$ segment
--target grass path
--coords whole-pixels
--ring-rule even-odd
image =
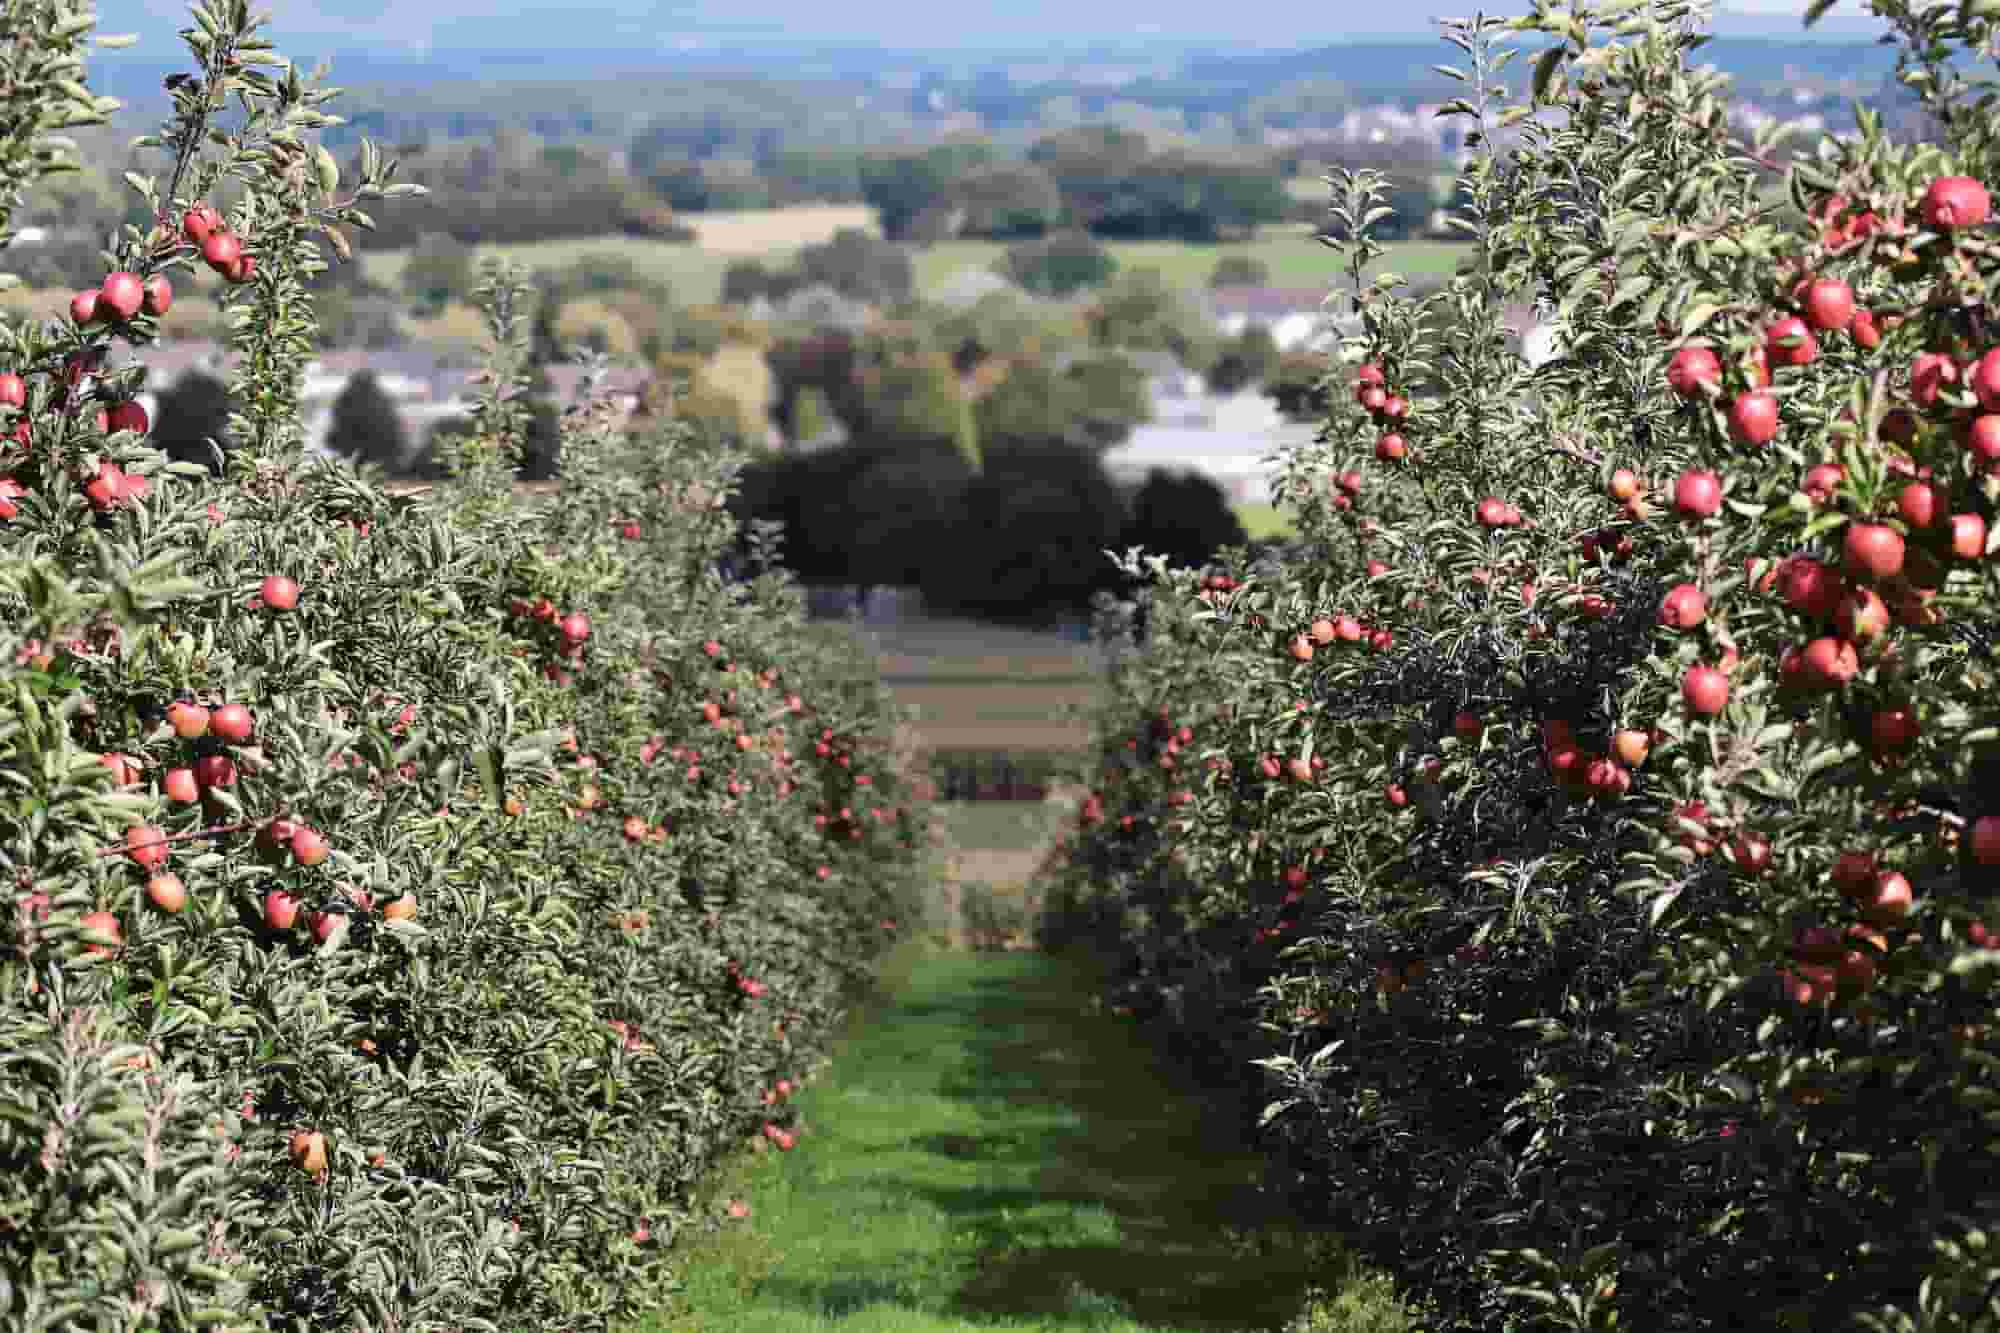
[[[794,1098],[799,1146],[740,1159],[713,1182],[717,1199],[742,1198],[752,1213],[682,1252],[686,1288],[675,1307],[624,1333],[922,1333],[993,1328],[1058,1333],[1208,1333],[1284,1328],[1302,1309],[1311,1281],[1340,1292],[1310,1327],[1328,1333],[1396,1333],[1409,1327],[1385,1282],[1357,1280],[1314,1239],[1250,1230],[1257,1162],[1200,1096],[1143,1046],[1126,1021],[1094,1010],[1095,969],[1083,959],[1032,954],[947,953],[913,941],[886,964],[882,999],[857,1017],[835,1049],[829,1070]]]

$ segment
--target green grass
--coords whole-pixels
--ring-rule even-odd
[[[1201,1333],[1281,1328],[1307,1304],[1310,1283],[1333,1290],[1346,1307],[1339,1323],[1315,1322],[1326,1333],[1398,1333],[1411,1327],[1384,1280],[1359,1280],[1326,1239],[1258,1231],[1251,1223],[1257,1162],[1199,1093],[1177,1080],[1122,1019],[1092,1010],[1098,974],[1081,962],[1032,954],[930,954],[908,944],[894,962],[905,978],[837,1044],[830,1073],[795,1098],[802,1134],[792,1154],[766,1153],[736,1164],[721,1180],[718,1200],[740,1196],[754,1211],[681,1254],[685,1287],[673,1307],[626,1333],[927,1333],[1003,1329],[1026,1333]]]
[[[1048,835],[1051,817],[1047,806],[1038,801],[958,801],[940,803],[935,807],[946,834],[958,847],[1015,851],[1031,850],[1042,846]]]
[[[1254,241],[1241,245],[1201,246],[1169,241],[1113,242],[1108,247],[1123,266],[1151,265],[1160,268],[1169,281],[1188,289],[1204,288],[1217,259],[1228,253],[1249,254],[1266,263],[1274,286],[1331,286],[1338,278],[1335,253],[1314,240],[1310,224],[1288,224],[1265,228]],[[630,257],[646,275],[667,281],[677,303],[687,306],[718,302],[723,273],[737,255],[644,238],[608,236],[510,245],[478,245],[475,259],[498,254],[534,267],[560,268],[583,255],[608,252]],[[948,241],[912,253],[918,292],[931,293],[964,266],[990,267],[1004,252],[1004,243],[988,241]],[[1394,244],[1375,270],[1387,267],[1411,277],[1450,273],[1465,248],[1450,242],[1414,241]],[[370,279],[398,288],[407,250],[363,251],[358,255]],[[783,247],[762,256],[767,265],[789,262],[797,247]]]
[[[1295,530],[1288,516],[1275,506],[1269,504],[1242,503],[1232,506],[1233,511],[1251,541],[1291,536]]]

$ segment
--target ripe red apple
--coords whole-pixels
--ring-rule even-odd
[[[317,1131],[300,1131],[293,1134],[290,1141],[290,1157],[294,1166],[311,1176],[318,1176],[328,1168],[325,1136]]]
[[[1944,498],[1936,487],[1925,481],[1914,481],[1903,487],[1897,498],[1898,513],[1913,530],[1929,529],[1945,512]]]
[[[1696,664],[1685,674],[1683,684],[1683,699],[1690,711],[1700,716],[1712,716],[1721,712],[1726,705],[1729,695],[1729,686],[1726,676],[1714,667]]]
[[[1362,488],[1363,480],[1361,473],[1353,469],[1340,474],[1337,480],[1338,488],[1350,495],[1358,496]]]
[[[149,900],[157,909],[169,914],[177,914],[185,908],[186,894],[184,882],[170,871],[150,877],[146,885],[146,893]]]
[[[17,373],[0,373],[0,405],[16,407],[25,407],[27,400],[26,383]]]
[[[170,849],[161,830],[149,825],[139,825],[127,829],[125,836],[128,857],[141,868],[156,869],[166,863]]]
[[[1407,456],[1407,442],[1400,434],[1393,432],[1382,435],[1378,440],[1375,449],[1375,455],[1378,460],[1386,462],[1400,461]]]
[[[1856,309],[1853,315],[1850,332],[1858,346],[1870,350],[1879,347],[1882,335],[1874,315],[1868,309]]]
[[[221,274],[241,258],[241,246],[237,237],[229,232],[213,231],[201,242],[203,259],[214,270]]]
[[[1808,469],[1803,478],[1802,489],[1810,501],[1816,504],[1828,503],[1836,493],[1846,474],[1844,466],[1837,463],[1823,463]]]
[[[407,892],[383,904],[382,915],[387,920],[413,920],[417,912],[417,902],[414,895]]]
[[[587,616],[581,612],[572,612],[561,619],[558,625],[559,636],[566,642],[579,644],[587,640],[591,631],[591,625]]]
[[[1704,385],[1719,385],[1721,377],[1721,362],[1710,348],[1703,346],[1686,346],[1676,351],[1670,361],[1667,375],[1670,386],[1676,394],[1686,399],[1693,399],[1702,395]]]
[[[1903,570],[1905,543],[1902,536],[1886,524],[1857,522],[1848,525],[1843,544],[1844,567],[1851,576],[1878,579],[1892,578]]]
[[[1684,517],[1703,518],[1714,516],[1721,509],[1723,494],[1721,480],[1714,472],[1703,470],[1689,470],[1681,474],[1676,483],[1675,492],[1675,507]]]
[[[1490,529],[1508,525],[1508,506],[1498,498],[1489,496],[1479,502],[1475,509],[1475,516],[1478,522]]]
[[[1661,624],[1677,630],[1688,630],[1699,626],[1706,617],[1707,600],[1701,589],[1691,583],[1681,583],[1667,593],[1661,604],[1658,617]]]
[[[1971,387],[1983,409],[1990,413],[2000,413],[2000,347],[1988,349],[1975,365],[1970,377]]]
[[[203,788],[226,788],[234,785],[238,777],[237,765],[228,756],[220,754],[211,754],[198,757],[194,765],[194,776]]]
[[[178,701],[168,707],[167,719],[179,737],[186,740],[196,739],[208,733],[212,718],[208,709],[188,701]]]
[[[96,936],[87,946],[87,952],[96,956],[109,956],[123,943],[120,925],[117,917],[112,912],[99,910],[84,915],[79,922],[87,933],[87,937]]]
[[[1314,654],[1314,645],[1309,635],[1301,634],[1293,637],[1289,644],[1289,651],[1292,657],[1301,662],[1310,661]]]
[[[1630,769],[1642,766],[1649,754],[1651,742],[1647,732],[1636,729],[1622,729],[1613,736],[1613,748],[1620,761]]]
[[[1483,723],[1478,716],[1468,711],[1459,711],[1454,720],[1454,732],[1461,740],[1469,742],[1477,740],[1483,732]]]
[[[242,744],[250,740],[254,730],[254,720],[249,710],[241,704],[227,704],[215,710],[209,720],[209,728],[214,735],[229,743]]]
[[[1867,890],[1877,875],[1877,866],[1874,853],[1865,851],[1847,851],[1839,855],[1830,870],[1829,875],[1833,887],[1844,896],[1852,898]]]
[[[1978,514],[1966,513],[1953,516],[1950,523],[1951,550],[1958,559],[1975,560],[1984,558],[1987,546],[1988,532],[1985,520]]]
[[[1934,179],[1922,198],[1921,210],[1924,221],[1930,226],[1943,229],[1979,226],[1989,219],[1991,212],[1991,196],[1982,182],[1969,176],[1951,176]]]
[[[1859,644],[1871,642],[1886,632],[1890,622],[1889,608],[1871,588],[1859,587],[1848,592],[1839,603],[1835,615],[1835,624],[1843,635]]]
[[[1798,556],[1787,561],[1782,572],[1781,595],[1789,607],[1803,615],[1815,618],[1824,618],[1834,614],[1847,587],[1845,580],[1829,567],[1810,557]]]
[[[1859,672],[1859,661],[1854,645],[1845,639],[1820,637],[1807,644],[1802,655],[1802,667],[1808,682],[1821,688],[1839,688],[1849,682]]]
[[[211,233],[222,226],[223,222],[217,210],[205,203],[196,206],[185,213],[183,219],[183,230],[189,241],[198,246],[202,245]]]
[[[1631,501],[1639,495],[1642,488],[1640,478],[1629,469],[1619,468],[1614,471],[1608,484],[1608,493],[1613,499],[1623,503]]]
[[[263,920],[270,929],[282,931],[291,929],[296,921],[300,908],[299,900],[280,888],[267,892],[263,902]]]
[[[1879,755],[1900,753],[1913,743],[1921,733],[1921,725],[1914,712],[1906,706],[1894,706],[1877,710],[1870,718],[1870,739],[1872,749]]]
[[[144,300],[144,288],[137,275],[124,271],[117,271],[105,276],[98,293],[98,305],[100,311],[121,323],[128,321],[140,311]]]
[[[1990,867],[2000,866],[2000,815],[1983,815],[1972,821],[1967,844],[1973,860],[1980,865]]]
[[[2000,463],[2000,408],[1972,419],[1965,427],[1964,440],[1965,446],[1984,467]]]
[[[1730,437],[1740,443],[1755,445],[1767,444],[1777,437],[1779,425],[1779,405],[1775,396],[1766,391],[1756,391],[1739,396],[1732,402],[1728,414]]]
[[[1367,362],[1357,367],[1355,379],[1358,384],[1386,384],[1386,377],[1383,368],[1377,363]]]
[[[119,753],[104,753],[99,756],[101,764],[112,773],[114,787],[122,788],[136,784],[140,778],[140,770],[138,764],[132,757]]]
[[[199,799],[200,785],[193,770],[186,767],[178,767],[168,771],[164,776],[163,789],[169,800],[178,803],[191,803]]]
[[[1308,631],[1314,643],[1318,645],[1328,645],[1336,640],[1336,629],[1332,620],[1322,617],[1313,621]]]
[[[289,839],[290,850],[299,864],[306,866],[316,865],[326,860],[329,854],[327,843],[322,835],[309,827],[301,825],[296,828]]]
[[[1770,867],[1772,851],[1769,839],[1760,834],[1752,832],[1740,832],[1731,843],[1729,849],[1731,857],[1738,869],[1753,877],[1763,875]]]
[[[1957,382],[1959,369],[1951,357],[1942,353],[1926,352],[1915,357],[1911,365],[1911,397],[1920,407],[1929,408],[1935,406],[1944,388]]]
[[[1898,871],[1883,871],[1875,877],[1869,893],[1859,904],[1864,919],[1879,925],[1891,925],[1899,923],[1909,916],[1914,906],[1912,886],[1907,878]]]
[[[1824,332],[1847,331],[1855,317],[1856,311],[1853,289],[1847,282],[1831,278],[1818,278],[1807,286],[1803,303],[1806,322],[1814,329]]]
[[[81,291],[73,294],[68,308],[71,319],[78,325],[87,325],[96,321],[99,314],[99,294],[95,291]]]
[[[1767,363],[1778,366],[1802,367],[1811,364],[1818,356],[1818,343],[1805,319],[1794,316],[1778,319],[1767,329],[1765,346]]]
[[[145,313],[155,316],[163,316],[172,308],[173,290],[167,275],[156,273],[145,280],[143,287],[142,308]]]
[[[272,610],[282,612],[293,610],[297,605],[300,591],[297,583],[286,575],[269,575],[262,580],[259,595],[265,606]]]
[[[112,406],[106,414],[105,427],[108,433],[128,431],[143,435],[150,431],[150,422],[144,406],[136,400],[124,400]]]

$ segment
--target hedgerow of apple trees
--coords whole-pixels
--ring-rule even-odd
[[[1587,4],[1447,24],[1472,149],[1462,173],[1471,256],[1445,291],[1416,303],[1393,274],[1362,284],[1383,191],[1378,177],[1335,173],[1331,229],[1365,326],[1341,351],[1325,430],[1282,468],[1304,540],[1251,569],[1157,571],[1146,598],[1107,615],[1108,629],[1143,618],[1100,724],[1102,755],[1047,926],[1051,938],[1092,938],[1125,964],[1116,1004],[1242,1086],[1290,1207],[1345,1232],[1451,1328],[1993,1328],[2000,1319],[1996,1176],[1993,893],[2000,888],[2000,709],[1995,702],[1995,504],[2000,492],[2000,228],[1993,224],[2000,109],[1965,69],[1994,56],[1996,6],[1875,2],[1938,137],[1895,144],[1863,113],[1855,132],[1780,159],[1781,130],[1732,136],[1721,77],[1697,65],[1703,14],[1689,3]],[[1536,369],[1510,351],[1498,315],[1517,301],[1558,322],[1560,354]]]
[[[314,322],[302,284],[371,222],[359,203],[409,194],[371,145],[349,190],[312,132],[340,122],[264,40],[239,0],[197,5],[185,38],[199,72],[170,78],[174,118],[145,144],[168,155],[172,178],[128,177],[157,220],[112,239],[101,288],[0,331],[0,1182],[0,1322],[11,1328],[602,1328],[673,1289],[672,1240],[705,1224],[692,1187],[721,1154],[746,1141],[790,1150],[798,1129],[786,1103],[912,902],[915,829],[882,691],[805,626],[798,597],[753,541],[751,578],[723,578],[735,460],[669,418],[640,418],[629,434],[598,400],[564,418],[562,487],[542,506],[515,498],[509,480],[525,440],[529,287],[518,270],[491,268],[481,292],[494,338],[474,434],[455,444],[455,478],[426,497],[392,498],[351,469],[303,458],[297,396]],[[164,461],[132,396],[137,370],[94,374],[110,342],[145,348],[197,259],[217,272],[242,362],[220,471]],[[58,131],[115,108],[82,85],[81,43],[95,17],[69,0],[14,2],[0,56],[0,225],[42,176],[74,167]],[[247,187],[226,219],[202,202],[225,174]]]

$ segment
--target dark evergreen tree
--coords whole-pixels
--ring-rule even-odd
[[[1152,470],[1134,498],[1132,512],[1117,543],[1118,549],[1142,545],[1149,553],[1164,554],[1175,567],[1201,567],[1225,546],[1247,544],[1248,536],[1217,483],[1193,472],[1178,477],[1158,468]]]
[[[154,443],[174,461],[206,464],[218,476],[223,471],[208,442],[213,439],[226,455],[234,446],[228,435],[228,418],[234,407],[225,380],[201,370],[189,370],[160,392],[151,432]]]
[[[333,404],[325,446],[358,466],[373,465],[392,477],[402,474],[409,450],[408,435],[398,411],[372,370],[364,369],[353,374]]]

